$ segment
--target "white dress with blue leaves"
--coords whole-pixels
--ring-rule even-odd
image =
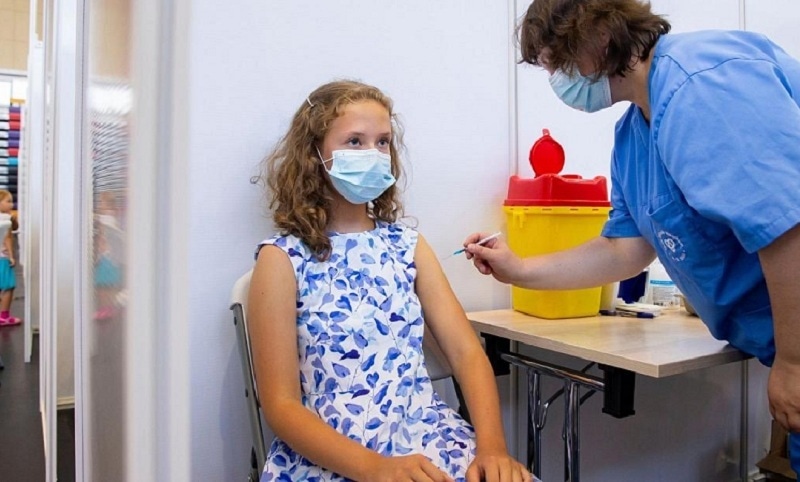
[[[416,268],[414,261],[417,232],[403,225],[378,222],[374,231],[346,234],[331,234],[332,253],[328,261],[318,262],[296,236],[277,236],[261,243],[277,246],[289,255],[297,278],[297,325],[302,403],[338,432],[385,456],[423,454],[442,470],[461,482],[475,453],[474,430],[434,392],[425,364],[422,350],[423,320],[421,305],[415,291]],[[283,441],[277,439],[271,444],[261,481],[339,481],[348,479],[315,465],[295,452]]]

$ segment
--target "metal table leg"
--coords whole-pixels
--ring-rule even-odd
[[[749,377],[749,360],[746,359],[741,362],[741,369],[740,378],[741,376],[740,391],[741,402],[740,409],[740,449],[739,462],[740,478],[742,482],[748,481],[748,471],[749,467],[748,460],[748,436],[748,425],[749,407],[748,409],[749,395],[748,383]]]
[[[528,463],[529,469],[537,478],[541,478],[541,434],[543,426],[541,422],[541,412],[542,406],[540,386],[540,374],[532,370],[528,370],[528,422],[530,433],[528,440]]]
[[[588,374],[567,368],[553,365],[516,354],[502,353],[501,358],[506,362],[525,368],[528,374],[529,388],[528,396],[529,452],[529,466],[537,477],[541,477],[541,434],[546,418],[547,407],[558,396],[560,392],[542,405],[540,387],[540,376],[544,374],[562,380],[564,384],[565,408],[564,438],[565,442],[565,480],[569,482],[579,482],[579,468],[580,459],[579,436],[579,412],[581,403],[580,386],[584,385],[591,391],[604,391],[605,387],[604,381]]]
[[[570,482],[580,482],[580,439],[579,435],[580,395],[580,388],[579,384],[568,380],[564,380],[565,400],[565,481]]]

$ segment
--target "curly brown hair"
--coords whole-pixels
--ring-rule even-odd
[[[543,61],[552,69],[573,73],[577,70],[577,60],[583,53],[588,53],[596,59],[594,76],[611,75],[623,76],[632,70],[635,60],[646,60],[661,35],[668,33],[672,26],[663,16],[652,13],[650,3],[636,0],[535,0],[529,7],[523,20],[517,28],[522,58],[520,62],[541,66]],[[599,32],[607,33],[609,37],[608,50]],[[544,48],[549,50],[546,60],[540,57]]]
[[[317,146],[321,145],[334,120],[340,116],[349,104],[369,100],[378,102],[386,108],[392,121],[392,134],[389,149],[391,157],[391,172],[398,181],[367,206],[370,216],[377,220],[394,223],[402,214],[399,183],[402,177],[402,169],[399,154],[404,148],[402,141],[402,127],[393,112],[393,101],[377,88],[357,81],[343,80],[328,83],[319,87],[308,96],[294,115],[289,130],[263,162],[261,179],[266,181],[268,204],[275,225],[284,234],[290,234],[299,237],[319,260],[327,260],[331,251],[331,243],[326,230],[332,202],[332,186],[317,152]]]

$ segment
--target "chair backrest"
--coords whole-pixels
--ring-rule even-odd
[[[245,397],[247,401],[248,413],[250,421],[252,444],[251,456],[250,481],[257,481],[266,461],[266,446],[260,404],[253,365],[252,355],[249,332],[246,320],[246,310],[252,270],[250,270],[235,282],[233,289],[230,308],[234,316],[233,321],[235,326],[237,345],[244,377],[245,387]]]
[[[452,370],[438,342],[426,325],[423,338],[423,349],[425,362],[430,378],[434,381],[445,379],[452,376]]]
[[[248,297],[252,273],[252,269],[246,273],[235,282],[232,292],[230,308],[233,312],[237,343],[245,382],[245,396],[247,400],[253,446],[252,461],[259,470],[264,466],[266,459],[266,448],[260,402],[258,398],[257,382],[253,365],[252,350],[246,316]],[[438,343],[430,331],[426,329],[423,338],[423,348],[426,364],[430,378],[435,381],[447,378],[452,376],[452,371]]]

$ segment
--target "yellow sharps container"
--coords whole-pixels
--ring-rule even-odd
[[[507,221],[509,247],[519,256],[526,257],[556,252],[574,247],[599,235],[610,211],[606,179],[602,175],[589,180],[577,175],[559,175],[564,163],[564,152],[562,146],[555,141],[546,129],[530,150],[530,162],[537,177],[530,179],[524,179],[513,175],[509,180],[508,197],[503,205]],[[524,289],[512,287],[512,308],[518,311],[542,318],[554,319],[593,316],[599,312],[601,287],[587,289],[550,291]]]

